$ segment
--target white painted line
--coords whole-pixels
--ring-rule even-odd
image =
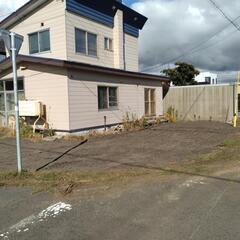
[[[35,223],[43,222],[50,218],[55,218],[60,215],[68,211],[72,210],[72,206],[70,204],[62,203],[64,202],[60,202],[50,206],[36,215],[32,215],[22,220],[16,224],[12,226],[5,232],[0,234],[0,239],[4,239],[8,240],[10,234],[25,232],[29,231],[32,225],[37,224]]]

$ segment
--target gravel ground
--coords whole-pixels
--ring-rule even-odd
[[[135,165],[150,167],[161,167],[190,160],[196,155],[210,152],[215,147],[222,144],[227,139],[239,132],[239,129],[234,129],[229,125],[220,123],[199,121],[201,122],[181,122],[174,124],[165,124],[141,131],[120,134],[101,137],[92,137],[88,142],[65,155],[56,162],[47,167],[50,169],[60,169],[103,170],[115,168],[123,168]],[[57,140],[53,142],[46,142],[34,143],[23,139],[22,144],[23,163],[25,169],[36,169],[58,157],[71,148],[79,143],[75,141]],[[15,139],[0,139],[0,165],[2,170],[15,170],[16,166],[15,143]]]

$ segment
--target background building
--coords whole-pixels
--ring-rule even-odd
[[[199,72],[201,73],[197,76],[196,76],[195,80],[200,84],[218,84],[218,75],[214,73],[208,72]]]

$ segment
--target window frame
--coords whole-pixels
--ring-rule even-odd
[[[112,86],[98,85],[97,88],[97,93],[98,107],[98,111],[114,111],[119,110],[119,87],[117,86]],[[107,90],[107,108],[99,108],[99,88],[106,88]],[[110,106],[110,96],[109,92],[111,88],[117,89],[116,90],[116,94],[117,102],[116,100],[117,105],[115,106]]]
[[[28,43],[29,53],[30,55],[39,54],[49,52],[51,52],[51,41],[50,28],[46,28],[48,29],[45,29],[34,32],[28,34],[28,39],[29,45]],[[42,33],[43,32],[49,32],[49,50],[41,51],[39,50],[41,49],[40,42],[40,33]],[[31,43],[30,39],[31,35],[35,35],[33,34],[37,34],[38,46],[38,52],[31,53]]]
[[[104,50],[113,52],[113,39],[108,37],[104,37]],[[107,40],[107,46],[106,46],[105,42],[106,43]],[[110,44],[111,41],[111,46]]]
[[[144,110],[146,118],[147,117],[152,117],[156,116],[157,108],[157,103],[156,92],[156,88],[144,88],[144,106],[145,110]],[[146,92],[148,96],[147,100],[146,98]],[[153,97],[154,95],[154,99],[152,101],[152,95]],[[148,107],[148,114],[146,111],[147,109]],[[147,106],[147,108],[145,107]],[[153,95],[152,94],[153,92]]]
[[[90,57],[98,58],[98,34],[97,34],[93,32],[89,31],[79,28],[75,27],[75,33],[74,31],[75,37],[75,53],[78,54]],[[84,53],[77,51],[77,44],[76,33],[78,30],[84,32],[85,34],[85,46],[86,52]],[[88,34],[90,34],[95,35],[96,39],[96,55],[89,54],[88,41]]]
[[[0,92],[3,96],[4,102],[4,110],[1,110],[0,108],[0,113],[5,113],[6,115],[6,116],[13,113],[13,110],[9,110],[7,104],[7,95],[12,94],[14,94],[14,89],[10,90],[7,90],[6,87],[6,82],[13,82],[13,79],[9,78],[8,79],[4,79],[0,81],[3,83],[3,90],[0,90]],[[20,89],[18,87],[18,98],[20,94],[22,94],[24,100],[25,98],[25,81],[24,77],[18,77],[18,82],[21,81],[22,81],[23,87],[24,88]],[[20,101],[20,98],[19,99]]]

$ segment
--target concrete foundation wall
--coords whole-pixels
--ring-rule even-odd
[[[171,106],[177,111],[179,120],[188,120],[192,121],[197,120],[210,120],[224,122],[232,122],[233,118],[234,100],[234,86],[230,85],[216,85],[212,86],[199,86],[177,87],[172,87],[169,91],[163,102],[164,113],[166,113]]]

